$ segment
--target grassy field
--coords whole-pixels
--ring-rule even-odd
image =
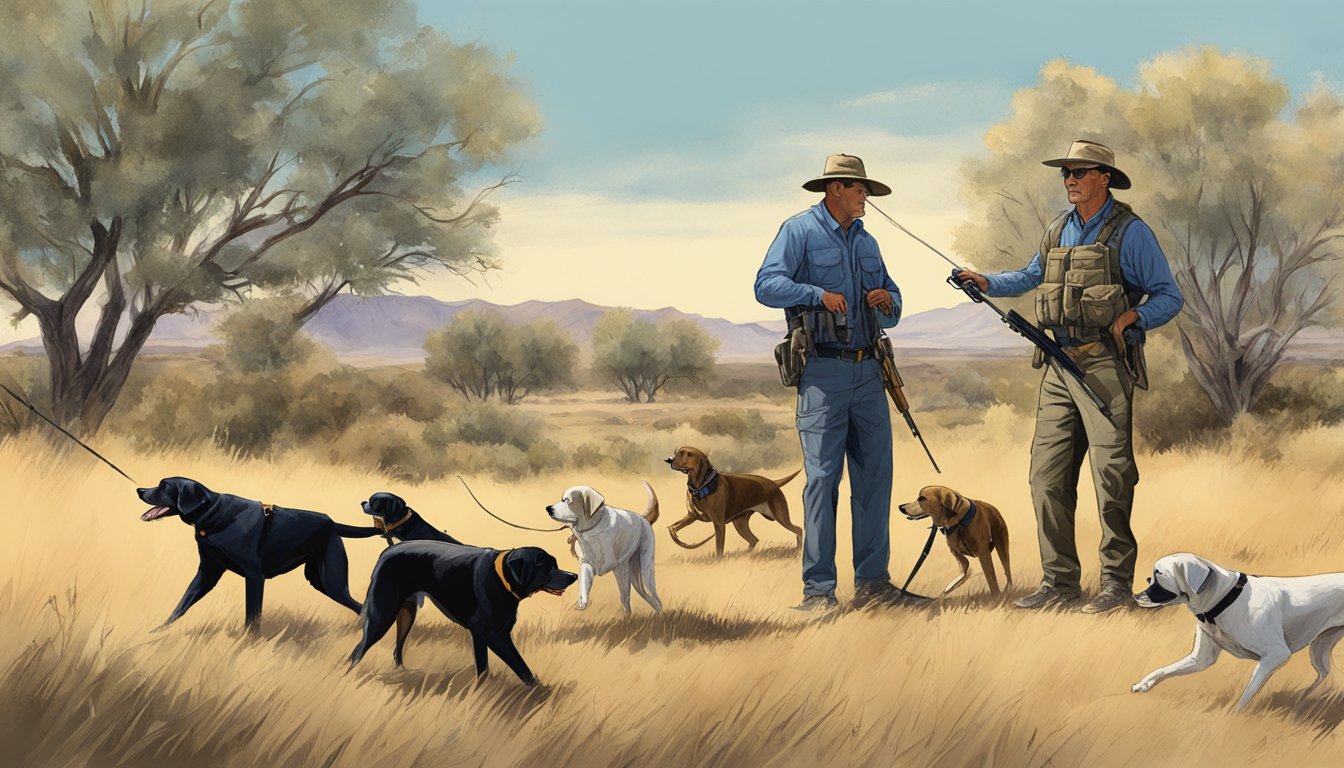
[[[1133,681],[1188,652],[1195,620],[1184,608],[1105,615],[1023,612],[990,597],[979,575],[933,611],[840,612],[828,621],[810,621],[788,609],[800,596],[799,559],[785,530],[758,517],[752,525],[763,544],[752,554],[731,530],[726,557],[676,548],[661,529],[682,514],[684,479],[660,466],[642,472],[572,471],[511,482],[467,477],[477,495],[497,513],[524,524],[547,525],[543,508],[571,484],[592,484],[618,506],[642,509],[641,479],[649,479],[661,498],[656,580],[667,611],[656,617],[636,596],[634,617],[622,617],[611,576],[599,577],[587,612],[573,609],[574,595],[532,597],[522,605],[515,639],[543,686],[526,690],[497,659],[487,680],[475,682],[467,633],[427,608],[408,646],[406,669],[393,669],[389,637],[349,674],[344,660],[358,638],[355,617],[311,589],[297,571],[269,582],[260,633],[243,634],[243,581],[232,574],[171,629],[156,632],[195,572],[191,529],[174,520],[145,524],[130,483],[80,453],[57,455],[33,439],[0,443],[8,520],[0,551],[0,755],[10,765],[374,766],[811,765],[1334,765],[1343,748],[1344,688],[1334,679],[1303,703],[1296,696],[1313,678],[1305,654],[1288,662],[1245,713],[1231,713],[1253,664],[1226,657],[1205,673],[1167,681],[1143,697],[1128,693]],[[1302,432],[1275,445],[1272,464],[1254,433],[1215,449],[1142,456],[1134,526],[1141,542],[1140,576],[1160,554],[1190,550],[1247,572],[1282,575],[1344,570],[1344,428]],[[110,440],[98,446],[144,485],[166,475],[189,475],[221,491],[324,512],[345,523],[364,523],[356,504],[378,489],[399,493],[432,522],[468,542],[498,548],[538,544],[573,566],[563,534],[525,533],[498,524],[475,507],[456,478],[411,486],[368,472],[302,459],[242,462],[201,450],[139,455]],[[925,429],[945,473],[936,480],[1001,507],[1013,535],[1014,597],[1033,588],[1040,574],[1026,479],[1030,419],[1000,406],[979,426]],[[701,403],[623,406],[608,399],[559,398],[536,406],[565,434],[657,433],[648,424]],[[905,500],[936,478],[913,440],[897,430],[895,499]],[[893,574],[899,581],[913,564],[927,529],[893,519]],[[351,590],[361,599],[380,542],[350,540]],[[915,586],[935,592],[955,574],[955,564],[940,541]],[[1092,552],[1098,536],[1090,486],[1084,481],[1079,540],[1082,552]],[[841,602],[849,598],[846,508],[841,507]],[[661,433],[670,444],[713,441],[682,428]],[[795,520],[801,519],[801,480],[785,487]],[[789,407],[767,401],[750,404],[787,423]],[[1095,589],[1096,558],[1084,554],[1085,571]]]

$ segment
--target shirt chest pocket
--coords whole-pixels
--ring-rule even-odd
[[[880,257],[876,255],[865,255],[860,257],[860,267],[863,273],[863,282],[862,287],[866,291],[884,287],[886,283],[883,279],[883,264]]]
[[[812,283],[829,291],[840,292],[846,288],[846,278],[843,260],[843,249],[831,247],[810,250],[808,254],[808,261],[809,273]]]

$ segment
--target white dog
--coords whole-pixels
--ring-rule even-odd
[[[546,507],[549,517],[573,528],[580,565],[577,609],[588,608],[590,590],[595,576],[615,571],[621,604],[626,614],[630,615],[630,589],[631,585],[657,612],[662,611],[662,603],[656,592],[654,573],[655,535],[651,524],[658,519],[659,509],[658,501],[651,486],[644,482],[648,497],[648,506],[643,516],[607,504],[600,493],[588,486],[574,486],[565,491],[559,503]]]
[[[1212,666],[1222,649],[1239,658],[1258,660],[1252,676],[1235,709],[1242,710],[1270,677],[1295,652],[1310,645],[1310,660],[1319,677],[1302,693],[1303,697],[1321,683],[1330,672],[1332,647],[1344,636],[1344,573],[1286,578],[1259,577],[1234,573],[1196,555],[1181,552],[1158,559],[1147,590],[1135,596],[1138,604],[1148,609],[1184,600],[1198,619],[1193,651],[1185,658],[1151,672],[1131,688],[1134,693],[1144,693],[1166,677],[1194,673]]]

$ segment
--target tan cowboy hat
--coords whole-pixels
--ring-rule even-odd
[[[891,188],[866,176],[863,162],[859,157],[842,154],[835,154],[828,157],[822,175],[806,182],[801,186],[806,190],[813,192],[823,192],[827,183],[834,181],[856,180],[866,182],[872,196],[883,196],[891,194]]]
[[[1115,166],[1114,153],[1110,148],[1098,143],[1080,139],[1073,142],[1066,157],[1051,160],[1043,161],[1043,165],[1055,167],[1063,167],[1067,164],[1076,163],[1090,163],[1102,166],[1111,174],[1110,189],[1128,189],[1132,186],[1129,177]]]

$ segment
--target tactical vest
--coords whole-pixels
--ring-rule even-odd
[[[1109,337],[1108,328],[1132,304],[1121,278],[1120,255],[1123,236],[1128,224],[1137,217],[1128,205],[1116,200],[1108,217],[1103,223],[1095,242],[1068,247],[1059,245],[1066,220],[1073,211],[1066,211],[1056,218],[1047,229],[1040,246],[1044,277],[1034,293],[1037,323],[1058,337],[1061,331],[1079,343],[1088,343]]]

